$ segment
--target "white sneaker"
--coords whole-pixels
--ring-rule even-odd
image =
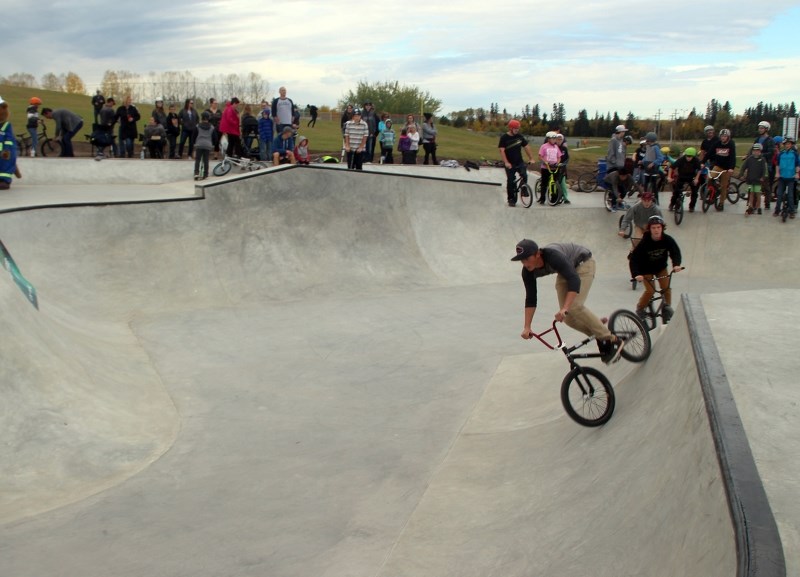
[[[36,158],[36,153],[35,149],[32,149],[30,152],[30,157],[34,158],[35,156]]]

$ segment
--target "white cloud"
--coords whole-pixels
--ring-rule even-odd
[[[774,55],[761,35],[797,11],[800,1],[783,2],[778,10],[754,13],[752,3],[741,0],[698,2],[678,0],[666,5],[643,5],[620,0],[589,2],[577,0],[546,4],[509,0],[500,9],[482,0],[463,0],[456,5],[411,0],[401,5],[381,3],[361,6],[339,0],[291,0],[268,7],[254,0],[194,2],[176,0],[168,6],[147,1],[139,5],[133,21],[130,10],[118,10],[98,0],[73,4],[44,0],[36,8],[47,15],[44,42],[31,43],[28,38],[41,36],[41,22],[20,11],[9,13],[7,45],[22,48],[0,64],[0,75],[21,71],[40,76],[47,72],[78,72],[90,89],[98,84],[106,70],[157,71],[191,71],[201,80],[217,74],[258,72],[274,89],[285,84],[297,102],[333,105],[359,81],[398,80],[401,84],[415,85],[444,102],[444,112],[471,107],[487,107],[494,102],[513,113],[537,102],[546,111],[556,102],[564,102],[569,117],[580,109],[649,115],[660,109],[703,108],[711,98],[727,100],[743,108],[761,100],[775,103],[792,101],[800,92],[800,52],[789,43],[775,44]]]

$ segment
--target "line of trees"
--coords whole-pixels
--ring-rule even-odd
[[[635,135],[642,135],[653,130],[662,139],[691,140],[703,137],[703,128],[710,123],[718,129],[729,128],[734,135],[751,135],[756,133],[758,122],[765,120],[772,124],[772,134],[780,134],[784,117],[797,117],[797,109],[794,102],[776,105],[760,102],[756,105],[745,108],[742,114],[734,114],[730,102],[713,99],[707,105],[704,116],[694,108],[684,116],[675,112],[667,117],[637,118],[630,110],[623,120],[617,112],[601,114],[597,110],[591,118],[586,109],[580,109],[576,118],[566,119],[566,109],[563,103],[554,103],[550,114],[543,112],[539,104],[526,105],[519,114],[510,114],[504,109],[500,112],[498,103],[491,103],[489,109],[475,108],[452,112],[449,117],[442,117],[439,122],[457,127],[464,127],[479,132],[497,132],[503,130],[508,120],[515,118],[521,122],[523,133],[533,136],[542,136],[545,132],[558,128],[567,135],[591,137],[606,137],[611,135],[617,125],[624,124]]]
[[[95,87],[107,97],[112,96],[119,98],[130,95],[135,102],[151,102],[160,97],[169,102],[181,103],[186,99],[195,99],[206,103],[211,97],[222,100],[235,96],[246,102],[259,102],[269,96],[269,83],[258,74],[253,72],[246,74],[218,74],[202,80],[189,71],[151,72],[145,75],[125,70],[106,70],[100,85]],[[51,72],[44,75],[39,81],[32,74],[18,72],[5,77],[0,77],[0,84],[64,92],[74,94],[87,94],[86,84],[75,72],[57,75]]]

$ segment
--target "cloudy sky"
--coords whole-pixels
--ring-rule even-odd
[[[514,114],[536,103],[548,113],[555,102],[564,102],[568,119],[584,107],[592,117],[595,111],[643,117],[683,115],[695,106],[701,113],[712,98],[731,102],[735,114],[760,101],[776,104],[800,100],[800,0],[763,3],[735,0],[640,2],[616,0],[564,0],[560,2],[463,0],[452,2],[413,1],[365,3],[335,0],[285,0],[267,3],[255,0],[142,2],[116,4],[103,0],[40,0],[33,14],[29,9],[4,10],[4,44],[14,57],[0,59],[0,76],[26,71],[38,78],[48,72],[76,72],[91,91],[98,86],[106,70],[127,70],[138,73],[188,70],[201,80],[217,74],[258,72],[269,84],[273,94],[283,85],[297,104],[333,105],[359,82],[395,81],[416,87],[443,101],[441,113],[496,104]]]

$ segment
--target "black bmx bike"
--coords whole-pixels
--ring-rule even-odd
[[[533,204],[533,192],[531,187],[527,181],[527,174],[524,179],[518,170],[515,175],[515,180],[514,185],[519,199],[523,207],[528,208]]]
[[[685,269],[681,268],[676,270],[673,269],[669,274],[661,276],[649,275],[643,275],[643,284],[653,287],[653,293],[640,318],[644,326],[650,331],[656,328],[660,316],[663,325],[668,324],[672,318],[673,312],[664,299],[664,295],[667,289],[671,288],[672,277],[674,273]],[[666,280],[662,289],[661,282]],[[636,278],[631,280],[635,282]]]
[[[551,350],[560,349],[564,354],[571,367],[561,383],[561,402],[568,416],[578,424],[589,427],[595,427],[605,424],[612,417],[615,406],[615,393],[609,380],[601,371],[593,367],[579,365],[577,360],[602,357],[600,353],[575,353],[595,338],[589,337],[572,346],[566,346],[557,328],[557,321],[553,321],[551,328],[533,336]],[[643,363],[650,355],[652,346],[649,333],[638,317],[633,312],[626,310],[617,310],[608,318],[608,325],[610,332],[618,338],[619,344],[614,356],[609,362],[617,362],[620,357],[632,362]],[[552,344],[543,337],[552,332],[557,343]]]

